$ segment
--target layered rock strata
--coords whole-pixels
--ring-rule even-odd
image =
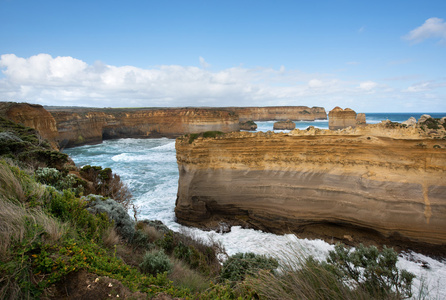
[[[446,140],[426,137],[416,126],[406,128],[388,123],[383,123],[335,131],[315,129],[295,130],[289,133],[230,133],[214,139],[199,138],[190,143],[187,137],[176,139],[177,159],[180,177],[175,211],[178,221],[183,224],[208,228],[214,227],[220,222],[241,225],[276,233],[303,232],[308,228],[318,224],[327,228],[350,228],[364,232],[369,231],[384,238],[446,246]],[[355,239],[356,235],[350,232],[349,239]]]
[[[43,106],[23,103],[3,102],[0,107],[0,113],[9,119],[37,129],[43,137],[51,141],[54,147],[70,147],[98,143],[105,139],[124,138],[176,137],[184,134],[211,131],[231,132],[240,130],[239,121],[244,122],[248,120],[305,120],[326,119],[325,108],[315,107],[310,108],[305,106],[287,107],[211,108],[139,108],[131,109],[47,107],[47,111]],[[249,125],[249,130],[255,130],[254,125]]]
[[[357,122],[356,117],[357,119],[356,112],[349,108],[343,109],[339,107],[335,107],[334,109],[330,111],[328,115],[329,121],[329,128],[330,130],[334,130],[341,129],[349,127],[356,127]]]
[[[291,130],[295,129],[296,125],[295,123],[289,120],[285,121],[279,121],[274,123],[273,128],[275,130]]]
[[[40,105],[23,103],[0,102],[0,116],[11,120],[16,123],[29,127],[36,129],[43,138],[49,140],[53,148],[57,150],[58,146],[56,140],[58,135],[57,126],[56,122],[52,115]]]
[[[59,140],[62,146],[69,147],[90,143],[99,143],[104,139],[166,137],[173,138],[188,133],[197,133],[207,131],[215,131],[230,132],[239,130],[239,123],[237,115],[228,111],[213,109],[185,108],[167,108],[163,109],[94,109],[50,110],[57,123],[59,134]]]
[[[233,107],[225,108],[238,114],[241,122],[250,120],[259,121],[271,121],[275,120],[280,121],[290,120],[295,121],[302,121],[327,120],[327,114],[324,108],[320,107],[294,106],[278,106],[276,107]]]

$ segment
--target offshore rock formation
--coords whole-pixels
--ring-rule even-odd
[[[302,121],[327,120],[327,114],[324,108],[320,107],[314,107],[310,108],[306,106],[279,106],[275,107],[237,107],[223,108],[232,111],[239,115],[240,122],[251,120],[258,121],[271,121],[275,120],[280,121],[290,120],[295,121]]]
[[[295,129],[296,125],[295,123],[289,120],[285,121],[279,121],[274,123],[273,128],[275,130],[291,130]]]
[[[364,231],[385,240],[427,243],[446,246],[446,139],[433,139],[417,126],[407,127],[390,122],[334,131],[317,129],[313,127],[306,130],[294,130],[289,133],[230,133],[214,139],[199,138],[190,143],[188,137],[181,137],[176,140],[177,159],[180,177],[175,211],[178,221],[183,224],[215,229],[220,221],[278,233],[294,232],[300,235],[319,227],[318,235],[331,239],[341,240],[348,235],[348,240],[356,240]]]
[[[247,120],[249,121],[241,122],[239,123],[240,129],[240,130],[255,131],[257,128],[257,124],[253,121],[251,120]]]
[[[343,109],[339,107],[335,107],[334,109],[330,111],[328,115],[329,117],[329,129],[331,130],[344,129],[342,128],[352,127],[352,128],[356,127],[357,122],[356,117],[357,119],[356,112],[349,108]],[[365,120],[365,116],[364,114],[364,118]]]
[[[51,142],[51,146],[55,149],[59,148],[55,141],[58,135],[57,127],[56,122],[52,115],[40,105],[23,103],[0,102],[0,116],[22,125],[36,129],[43,138],[48,140]]]

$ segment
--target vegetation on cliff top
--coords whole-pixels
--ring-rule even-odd
[[[296,253],[288,262],[282,262],[278,270],[278,261],[272,258],[253,254],[237,254],[228,258],[221,246],[217,242],[197,240],[188,235],[171,231],[159,221],[138,221],[128,215],[129,197],[128,191],[117,176],[109,169],[91,166],[86,166],[80,170],[69,163],[68,157],[54,153],[35,131],[3,120],[0,132],[3,139],[0,167],[0,299],[14,299],[65,298],[69,292],[71,297],[118,297],[140,299],[155,297],[197,299],[294,299],[298,298],[339,299],[400,299],[410,296],[411,281],[413,277],[410,273],[397,270],[395,266],[397,257],[394,251],[386,248],[381,253],[375,248],[361,248],[352,252],[339,245],[324,263]],[[46,156],[22,156],[18,154],[44,150],[58,159],[53,161]],[[202,137],[216,137],[220,132],[203,133]],[[103,194],[83,196],[91,191]],[[223,264],[218,258],[227,257]],[[116,197],[120,203],[109,197]]]

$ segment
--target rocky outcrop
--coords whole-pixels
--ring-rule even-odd
[[[296,125],[295,123],[289,120],[285,121],[279,121],[274,123],[273,128],[275,130],[291,130],[295,129]]]
[[[57,123],[59,134],[59,140],[62,146],[69,147],[91,143],[98,143],[105,139],[167,137],[172,138],[189,133],[197,133],[207,131],[220,131],[224,132],[239,131],[239,123],[237,114],[223,110],[213,109],[189,108],[166,108],[162,109],[92,109],[50,110]]]
[[[358,113],[356,116],[356,126],[361,126],[366,125],[366,115],[363,113]]]
[[[402,124],[408,126],[412,126],[417,124],[417,120],[414,117],[410,117],[409,119],[401,123]]]
[[[329,119],[329,128],[330,130],[334,130],[341,129],[349,127],[356,127],[357,122],[356,117],[356,112],[349,108],[343,109],[339,107],[335,107],[334,109],[330,111],[328,115]]]
[[[245,122],[239,122],[240,130],[255,131],[257,129],[257,125],[254,121],[250,120],[249,120]]]
[[[327,116],[325,109],[321,107],[312,107],[312,108],[305,106],[279,106],[275,107],[233,107],[225,108],[238,114],[241,122],[250,120],[259,121],[283,121],[287,120],[298,121],[303,121],[326,120]]]
[[[177,159],[180,177],[175,211],[178,221],[183,224],[208,228],[216,227],[222,221],[277,233],[293,232],[301,235],[317,227],[321,236],[337,240],[349,235],[349,240],[354,240],[363,232],[391,241],[418,242],[446,246],[446,140],[427,137],[418,127],[394,126],[394,122],[376,124],[334,131],[311,128],[304,130],[294,130],[289,133],[231,133],[212,139],[199,138],[190,143],[187,137],[176,139]]]
[[[49,140],[51,143],[53,148],[56,149],[59,147],[55,141],[58,135],[57,127],[56,122],[52,115],[40,105],[23,103],[4,102],[0,102],[0,115],[16,123],[29,127],[36,129],[43,138]]]

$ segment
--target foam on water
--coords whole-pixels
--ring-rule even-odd
[[[324,260],[328,251],[334,249],[333,246],[321,240],[298,239],[295,235],[276,235],[251,229],[243,229],[237,226],[233,227],[229,233],[221,234],[214,231],[204,231],[194,228],[187,228],[175,222],[174,208],[176,199],[178,184],[178,171],[176,160],[174,140],[164,139],[131,139],[109,140],[99,145],[90,145],[65,150],[64,152],[70,155],[78,166],[89,164],[112,168],[128,185],[134,196],[134,202],[140,209],[140,219],[159,219],[174,231],[187,231],[192,235],[205,240],[211,239],[222,243],[229,255],[239,252],[251,252],[262,254],[282,255],[288,251],[294,252],[299,251],[313,255],[316,259]],[[427,284],[429,291],[429,298],[446,299],[446,262],[435,260],[417,253],[406,253],[399,258],[398,266],[416,274],[418,278],[414,280],[415,297],[423,281]],[[258,129],[264,131],[272,130],[274,122],[258,122]],[[315,122],[306,122],[305,126],[318,126],[328,128],[328,121],[319,121]],[[295,123],[304,126],[300,121]],[[429,265],[429,269],[424,267]]]

